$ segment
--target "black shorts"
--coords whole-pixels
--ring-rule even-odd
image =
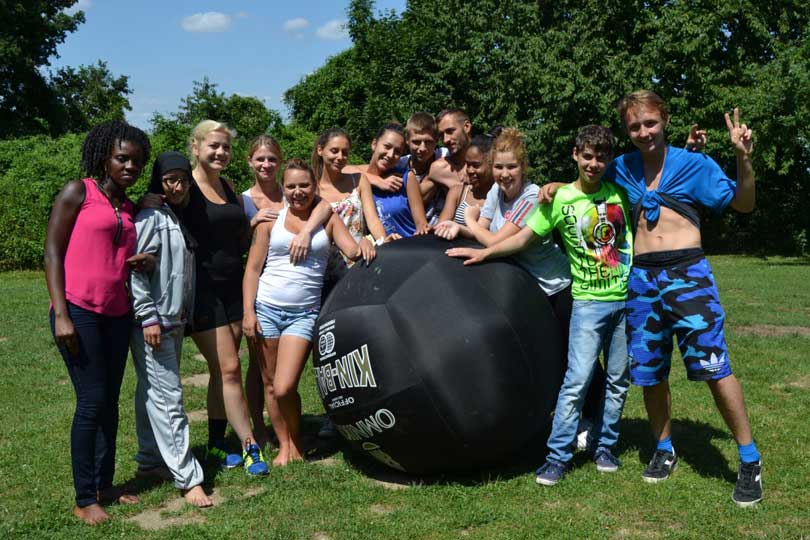
[[[191,327],[191,333],[200,332],[224,326],[234,322],[241,321],[243,317],[242,292],[241,281],[202,282],[198,281],[195,292],[194,311]]]

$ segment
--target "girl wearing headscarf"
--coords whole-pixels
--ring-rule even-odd
[[[165,196],[165,203],[159,208],[144,208],[136,215],[137,249],[141,252],[153,254],[157,262],[154,271],[149,274],[138,272],[132,273],[131,286],[135,323],[132,333],[131,348],[138,379],[135,398],[136,426],[139,450],[135,458],[141,474],[170,475],[188,503],[200,507],[212,506],[212,502],[202,489],[203,469],[190,451],[188,418],[183,407],[179,365],[184,329],[193,308],[195,265],[193,251],[196,246],[182,222],[182,209],[188,202],[192,173],[189,161],[179,152],[165,152],[158,156],[153,168],[148,192]]]

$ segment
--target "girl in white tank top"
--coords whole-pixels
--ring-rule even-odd
[[[272,227],[264,268],[259,280],[256,301],[293,311],[302,311],[306,309],[319,309],[322,284],[331,242],[323,226],[318,226],[312,238],[310,251],[305,260],[295,265],[290,262],[289,244],[296,235],[286,229],[285,224],[289,208],[283,208]]]
[[[310,351],[329,249],[332,241],[349,258],[371,261],[376,254],[373,245],[364,239],[357,243],[337,214],[333,214],[325,226],[315,230],[309,255],[302,262],[295,264],[290,261],[290,243],[305,225],[313,210],[317,184],[311,168],[300,159],[287,162],[283,180],[284,196],[288,203],[274,222],[259,224],[255,231],[243,279],[243,332],[257,352],[265,379],[265,401],[272,424],[279,441],[279,454],[272,462],[278,466],[303,459],[300,430],[301,403],[297,388],[302,370]],[[260,314],[261,324],[257,319],[257,310]]]

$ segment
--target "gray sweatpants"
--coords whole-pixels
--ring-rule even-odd
[[[182,392],[179,370],[179,362],[183,337],[183,329],[164,330],[161,336],[161,347],[154,349],[145,343],[142,329],[138,327],[133,329],[131,345],[137,376],[137,383],[135,397],[136,429],[139,451],[135,459],[143,469],[164,465],[173,473],[176,488],[187,489],[203,483],[203,469],[190,451],[189,423],[182,401]]]

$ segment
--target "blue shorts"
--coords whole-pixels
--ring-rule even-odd
[[[312,341],[315,324],[320,310],[314,308],[301,311],[289,311],[257,301],[255,305],[256,316],[261,329],[260,335],[266,339],[277,339],[284,335],[299,337],[308,341]]]
[[[731,375],[724,333],[724,313],[711,269],[700,248],[647,254],[635,258],[628,280],[627,318],[628,350],[631,360],[631,377],[634,384],[640,386],[653,386],[667,379],[670,371],[673,333],[677,337],[679,349],[686,367],[688,379],[694,381],[718,380]]]

